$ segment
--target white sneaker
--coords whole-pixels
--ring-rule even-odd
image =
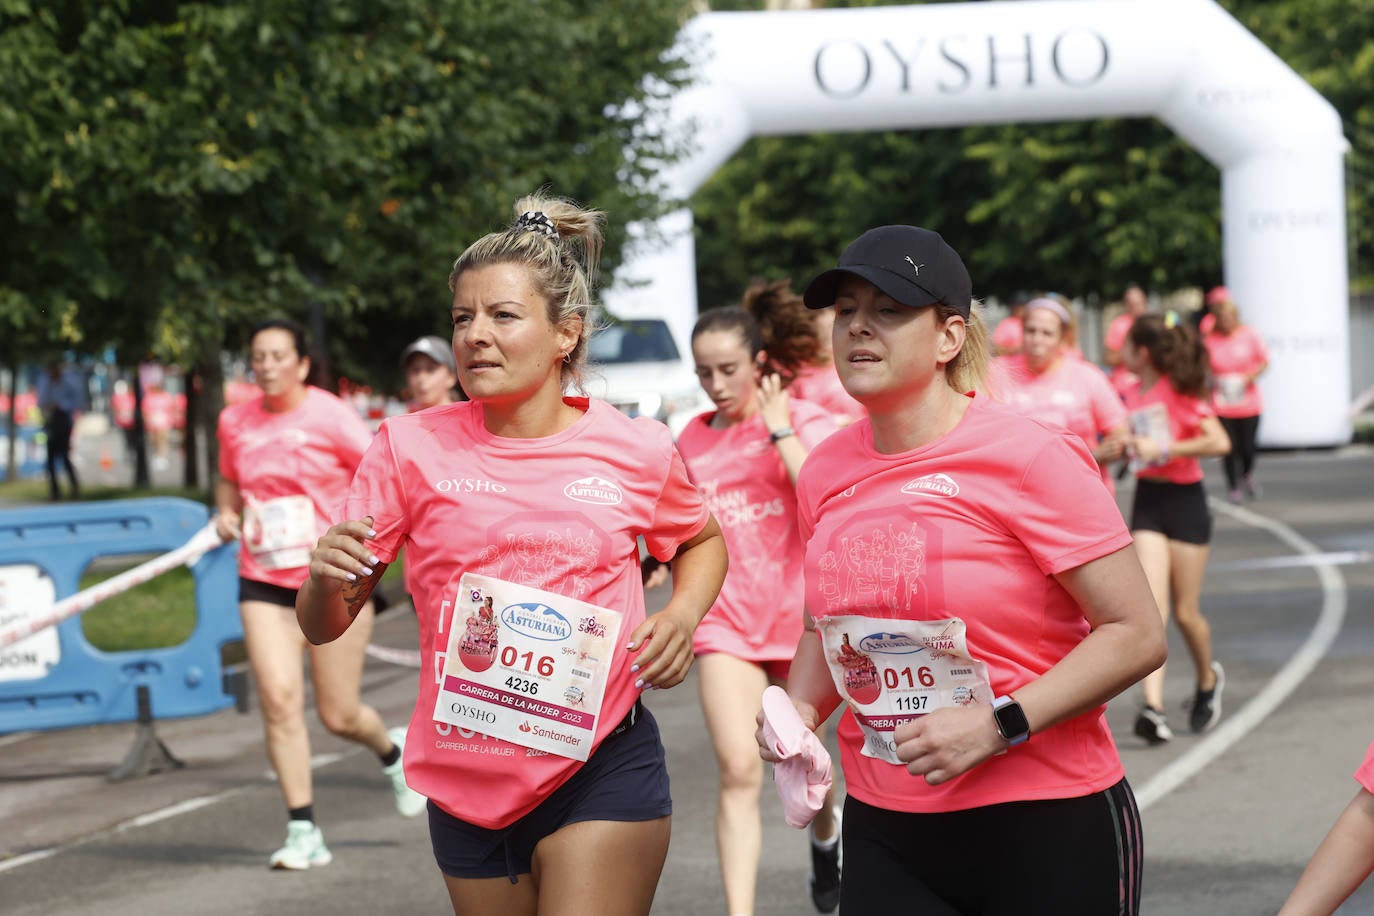
[[[383,772],[390,778],[396,809],[404,817],[414,817],[426,810],[427,798],[413,790],[407,785],[403,768],[403,755],[396,762],[384,768]],[[403,752],[406,735],[406,729],[402,727],[388,729],[388,735],[399,750]]]
[[[312,821],[289,820],[285,845],[273,853],[269,859],[269,866],[274,869],[305,870],[313,866],[321,866],[329,864],[332,860],[332,855],[323,842],[322,833]]]

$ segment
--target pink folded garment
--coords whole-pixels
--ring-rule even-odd
[[[830,756],[821,741],[803,722],[785,691],[778,686],[769,686],[762,696],[763,719],[762,728],[764,739],[780,760],[774,766],[774,781],[784,809],[785,819],[789,825],[799,829],[809,825],[823,805],[832,781]]]

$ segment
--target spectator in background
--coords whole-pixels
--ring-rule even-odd
[[[72,373],[65,371],[61,361],[49,362],[46,375],[40,382],[39,405],[43,415],[47,449],[46,465],[50,488],[50,497],[54,502],[61,499],[57,465],[59,458],[65,469],[70,485],[70,499],[80,498],[79,484],[70,453],[76,415],[84,401],[79,379]]]
[[[1123,294],[1124,313],[1117,316],[1109,323],[1104,339],[1104,360],[1110,371],[1110,380],[1114,389],[1119,393],[1132,385],[1137,379],[1122,362],[1122,348],[1130,329],[1136,318],[1145,313],[1148,307],[1148,301],[1144,291],[1137,283],[1128,285]]]
[[[795,378],[788,387],[789,395],[826,408],[838,426],[843,427],[865,416],[864,407],[844,390],[835,366],[832,351],[833,309],[815,310],[813,319],[816,355],[797,369]]]
[[[429,335],[417,339],[405,348],[400,359],[405,375],[408,398],[407,409],[411,412],[463,400],[458,384],[456,365],[451,344],[439,336]]]
[[[1011,302],[1009,315],[998,323],[994,329],[992,339],[994,356],[1016,355],[1022,353],[1024,336],[1024,315],[1029,296],[1019,292]]]
[[[1223,464],[1227,480],[1229,501],[1235,504],[1258,495],[1253,475],[1257,446],[1257,432],[1263,407],[1262,396],[1256,381],[1269,366],[1269,355],[1262,337],[1252,328],[1241,323],[1237,307],[1223,287],[1209,293],[1208,301],[1220,290],[1223,295],[1217,298],[1211,307],[1212,327],[1203,337],[1211,365],[1212,405],[1232,444],[1232,450],[1224,457]]]

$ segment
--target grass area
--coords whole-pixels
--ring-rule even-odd
[[[176,646],[188,639],[196,627],[194,577],[187,567],[179,567],[96,605],[82,615],[82,633],[95,648],[109,652]],[[88,588],[144,561],[144,556],[112,564],[103,557],[100,572],[89,572],[80,579],[80,589]],[[383,574],[382,585],[393,602],[403,600],[403,563],[394,563]],[[234,664],[244,660],[241,644],[225,647],[224,664]]]

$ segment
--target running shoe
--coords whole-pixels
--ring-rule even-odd
[[[809,891],[814,905],[819,913],[832,913],[838,908],[840,896],[841,856],[840,829],[840,812],[837,807],[834,812],[836,834],[832,841],[824,845],[819,843],[812,836],[810,841],[811,869],[808,878]]]
[[[1242,488],[1247,498],[1252,499],[1257,499],[1262,497],[1262,489],[1254,480],[1252,475],[1245,475],[1242,481]]]
[[[403,817],[416,817],[426,809],[427,799],[410,788],[406,782],[402,758],[398,758],[394,763],[384,768],[383,772],[390,778],[396,809]],[[407,729],[400,727],[389,729],[388,735],[397,748],[403,752]]]
[[[1225,681],[1223,668],[1219,662],[1213,661],[1210,666],[1216,676],[1215,685],[1209,690],[1198,689],[1191,704],[1189,722],[1192,732],[1201,733],[1214,727],[1222,716],[1222,696]]]
[[[269,859],[269,866],[274,869],[289,870],[305,870],[311,867],[328,865],[332,860],[332,855],[323,842],[322,833],[313,822],[301,820],[289,820],[285,845],[273,853]]]
[[[1228,491],[1227,499],[1230,503],[1239,505],[1244,501],[1244,496],[1240,488],[1233,488]]]
[[[1159,745],[1172,739],[1173,733],[1168,725],[1163,711],[1144,706],[1139,713],[1135,722],[1134,729],[1135,734],[1145,740],[1151,745]]]

